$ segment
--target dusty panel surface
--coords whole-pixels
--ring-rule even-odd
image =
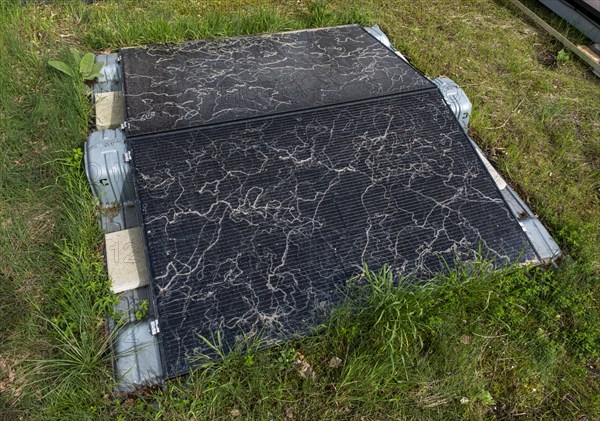
[[[190,370],[189,355],[207,351],[198,335],[210,337],[221,330],[225,343],[231,343],[240,335],[260,332],[273,340],[304,330],[325,314],[349,278],[359,273],[364,261],[374,270],[387,262],[401,275],[411,274],[417,278],[443,268],[443,258],[450,263],[457,257],[468,261],[479,248],[499,264],[536,259],[532,247],[501,196],[495,184],[437,90],[422,92],[296,113],[136,138],[132,143],[136,183],[153,282],[152,286],[159,316],[161,346],[168,378]]]
[[[162,131],[194,127],[212,123],[223,122],[376,97],[432,87],[432,83],[359,26],[339,27],[272,34],[188,42],[177,45],[162,45],[134,48],[126,48],[121,51],[125,85],[128,135],[133,136]]]

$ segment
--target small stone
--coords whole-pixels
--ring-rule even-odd
[[[335,356],[331,358],[329,362],[329,367],[334,369],[339,367],[342,363],[343,362],[342,359],[336,356]]]
[[[465,397],[463,397],[460,399],[460,403],[464,405],[468,404],[470,402],[469,398]]]
[[[238,417],[242,414],[241,413],[237,408],[236,410],[235,408],[230,411],[230,415],[233,417]]]
[[[465,344],[466,345],[470,345],[472,342],[472,337],[469,335],[462,335],[460,339],[461,343]]]
[[[301,377],[305,379],[313,379],[316,377],[313,368],[305,361],[298,361],[298,360],[294,363],[298,366],[298,370]]]
[[[295,367],[296,366],[301,377],[305,379],[310,379],[314,380],[316,377],[313,367],[306,361],[304,356],[300,353],[297,353],[297,357],[294,363]]]

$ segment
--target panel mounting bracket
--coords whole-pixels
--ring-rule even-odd
[[[150,321],[150,327],[151,333],[154,337],[155,336],[160,333],[160,331],[158,323],[158,319],[157,319]]]

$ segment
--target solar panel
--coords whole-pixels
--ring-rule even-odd
[[[135,178],[152,278],[152,288],[159,316],[161,346],[167,378],[183,374],[191,368],[190,356],[209,351],[199,335],[210,337],[220,331],[225,344],[231,345],[241,336],[260,333],[272,341],[303,332],[326,316],[327,310],[338,301],[348,279],[359,273],[364,262],[374,269],[389,263],[398,276],[412,275],[416,280],[444,267],[445,262],[452,265],[454,259],[471,260],[476,249],[501,264],[535,259],[535,253],[458,123],[435,87],[379,98],[133,138],[132,144]]]
[[[160,346],[166,378],[181,375],[193,368],[193,355],[210,352],[201,336],[211,338],[220,333],[224,346],[232,346],[239,338],[260,334],[266,341],[278,341],[307,331],[325,318],[330,308],[340,300],[348,280],[362,271],[363,263],[374,269],[390,264],[396,275],[422,279],[451,265],[457,260],[472,260],[476,250],[500,264],[535,260],[535,251],[434,83],[357,25],[350,26],[122,49],[127,120],[126,128],[133,159],[135,183],[151,276],[151,289],[158,316]]]
[[[126,48],[121,51],[123,68],[128,128],[127,135],[132,136],[268,115],[382,96],[433,87],[431,82],[359,26],[347,26],[262,35],[187,42],[176,45],[158,45],[135,48]]]

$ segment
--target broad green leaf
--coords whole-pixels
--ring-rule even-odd
[[[84,77],[89,75],[92,73],[92,69],[94,65],[94,61],[95,57],[93,53],[89,52],[91,53],[86,53],[81,60],[79,64],[79,70],[80,72]]]
[[[98,62],[94,64],[91,72],[92,73],[95,75],[101,75],[101,71],[104,66],[104,63],[100,62]]]
[[[81,61],[81,56],[77,49],[74,48],[70,48],[71,54],[73,58],[74,62],[74,63],[78,65]]]
[[[50,60],[48,63],[50,66],[72,77],[75,77],[73,70],[70,66],[63,62]]]

